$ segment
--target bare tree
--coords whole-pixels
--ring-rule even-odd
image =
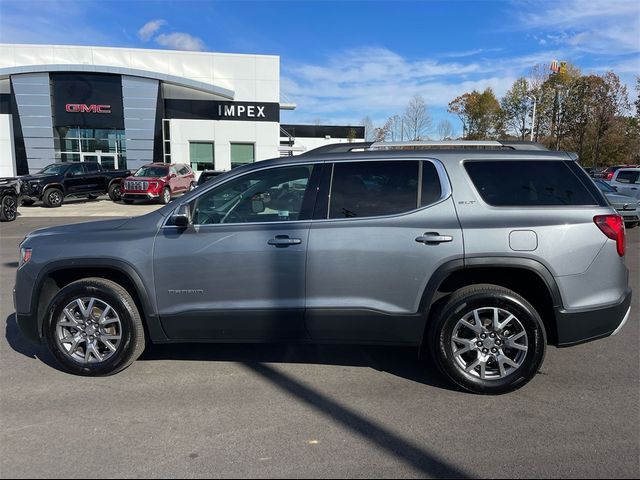
[[[375,132],[375,128],[371,119],[368,115],[362,119],[362,125],[364,126],[365,130],[365,141],[372,141],[374,140]]]
[[[439,122],[437,128],[437,134],[439,140],[447,140],[452,139],[454,133],[453,126],[450,121],[444,119]]]
[[[416,95],[411,98],[403,116],[404,130],[405,137],[409,140],[421,140],[425,138],[432,125],[432,121],[428,113],[426,104],[422,96]]]

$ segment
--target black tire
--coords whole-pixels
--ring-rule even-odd
[[[134,203],[134,201],[130,199],[122,199],[122,202],[126,204],[130,205]]]
[[[13,195],[9,194],[2,197],[0,201],[0,221],[5,222],[10,222],[15,220],[17,216],[17,198]]]
[[[544,359],[546,347],[546,335],[542,320],[533,306],[521,296],[510,290],[494,285],[480,284],[463,288],[453,293],[443,306],[435,312],[429,325],[427,341],[429,349],[435,362],[444,375],[457,385],[470,392],[480,394],[504,394],[515,390],[523,386],[533,378],[539,369]],[[501,378],[481,379],[479,372],[480,365],[467,373],[457,360],[453,350],[452,341],[454,330],[462,318],[476,309],[497,307],[515,317],[526,334],[528,350],[523,355],[520,365]],[[472,340],[472,350],[467,353],[471,367],[474,353],[480,358],[479,346]],[[514,349],[509,349],[505,343],[500,349],[499,353],[509,352],[518,354]],[[487,367],[497,368],[496,355]],[[460,356],[462,362],[465,357]]]
[[[162,204],[168,204],[171,200],[171,193],[170,186],[169,188],[168,186],[164,188],[162,193],[159,198],[159,202]]]
[[[24,206],[32,206],[35,202],[36,201],[29,198],[24,198],[21,200],[21,204]]]
[[[143,324],[138,310],[134,301],[128,292],[120,285],[112,281],[99,278],[85,278],[72,283],[63,288],[54,298],[51,303],[45,321],[44,333],[48,347],[60,365],[67,371],[74,374],[86,376],[102,376],[114,374],[126,368],[141,355],[145,347],[145,338]],[[57,337],[57,322],[66,306],[75,300],[84,297],[92,297],[105,302],[116,312],[120,319],[121,329],[121,340],[112,356],[102,362],[82,363],[74,360],[63,352]]]
[[[63,192],[58,188],[53,187],[46,189],[43,195],[43,202],[46,207],[52,208],[56,208],[62,205],[64,200],[64,196]]]
[[[108,195],[111,200],[115,202],[120,200],[121,199],[121,195],[120,184],[118,183],[114,183],[109,186],[108,193]]]
[[[193,191],[197,186],[196,182],[191,182],[190,184],[189,191]]]

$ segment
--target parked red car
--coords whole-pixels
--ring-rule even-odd
[[[195,188],[196,184],[195,174],[188,165],[180,164],[173,164],[154,163],[143,166],[132,175],[121,181],[121,197],[124,203],[131,203],[135,200],[143,200],[156,199],[161,203],[165,204],[169,202],[174,195],[186,192]]]

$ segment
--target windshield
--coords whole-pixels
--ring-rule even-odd
[[[60,164],[53,164],[46,167],[39,172],[39,173],[44,174],[56,174],[63,173],[68,167],[68,165]]]
[[[164,167],[151,166],[147,167],[142,167],[133,175],[136,177],[163,177],[168,175],[168,168]]]
[[[599,189],[604,192],[609,193],[614,193],[617,191],[609,185],[603,181],[600,180],[595,182]]]

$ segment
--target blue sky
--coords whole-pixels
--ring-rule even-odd
[[[601,73],[612,68],[628,84],[631,97],[635,100],[635,76],[640,74],[640,2],[623,0],[581,0],[547,1],[504,0],[496,1],[364,1],[342,2],[318,1],[244,1],[58,0],[0,0],[0,43],[42,43],[178,49],[281,55],[281,99],[297,103],[297,111],[283,113],[283,122],[357,124],[367,114],[378,124],[390,115],[402,112],[411,95],[420,94],[426,99],[434,124],[445,117],[459,130],[458,120],[446,113],[446,105],[454,97],[472,89],[491,87],[501,96],[518,76],[525,75],[531,66],[556,59],[572,61],[586,73]]]

